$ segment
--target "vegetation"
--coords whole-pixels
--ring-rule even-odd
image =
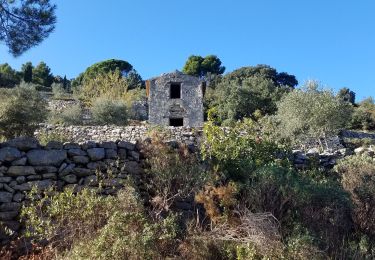
[[[22,87],[17,87],[13,89],[0,89],[0,135],[6,138],[10,138],[23,135],[32,136],[39,123],[43,123],[47,116],[46,102],[35,89]]]
[[[187,74],[200,77],[204,77],[208,75],[209,74],[220,75],[224,73],[225,69],[225,67],[221,65],[222,63],[220,59],[217,56],[213,55],[209,55],[203,58],[204,57],[192,55],[188,59],[185,64],[182,71]]]
[[[93,122],[98,125],[104,125],[108,124],[117,125],[126,125],[128,120],[128,113],[126,105],[123,101],[119,100],[115,100],[106,98],[100,98],[95,100],[93,104],[91,109]]]
[[[30,48],[39,44],[55,29],[56,16],[55,15],[56,5],[51,4],[49,0],[16,1],[0,0],[0,20],[2,21],[0,24],[0,41],[4,42],[8,47],[11,54],[15,56],[19,56]]]
[[[59,112],[53,111],[50,112],[49,118],[49,122],[53,124],[75,125],[82,125],[83,121],[83,110],[79,104],[68,107]]]

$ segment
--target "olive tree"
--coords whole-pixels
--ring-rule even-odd
[[[279,124],[277,128],[281,136],[296,142],[302,141],[308,138],[314,138],[318,140],[323,139],[336,134],[347,125],[350,119],[352,110],[352,106],[348,103],[337,97],[329,90],[321,89],[316,81],[308,81],[302,89],[297,89],[284,96],[278,104],[278,110],[275,117]]]

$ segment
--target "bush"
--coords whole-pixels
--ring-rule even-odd
[[[372,236],[375,236],[375,163],[371,157],[364,155],[353,155],[342,160],[336,165],[335,169],[342,177],[342,184],[345,190],[349,192],[353,203],[353,218],[356,225],[360,230]]]
[[[102,125],[110,124],[113,125],[126,125],[128,120],[128,112],[126,105],[123,101],[117,100],[113,100],[105,98],[100,98],[95,100],[91,109],[92,115],[92,119],[95,124]]]
[[[68,107],[64,109],[60,112],[53,111],[51,112],[49,118],[50,116],[49,121],[54,124],[77,125],[82,125],[83,123],[83,111],[80,105],[78,104],[70,107]]]
[[[44,132],[39,132],[37,137],[41,145],[46,145],[51,141],[55,141],[63,143],[65,142],[69,142],[74,141],[69,136],[63,133],[46,131]]]
[[[29,88],[17,87],[13,89],[0,89],[0,135],[6,138],[12,138],[18,136],[25,135],[32,136],[39,123],[41,123],[46,119],[47,115],[46,101],[44,100],[36,90]]]
[[[353,129],[370,130],[374,130],[375,128],[375,106],[374,102],[372,98],[368,98],[359,103],[358,107],[356,108],[355,109],[350,122],[350,127]]]
[[[71,99],[71,96],[64,88],[62,83],[52,83],[51,87],[52,87],[53,98],[56,99]]]

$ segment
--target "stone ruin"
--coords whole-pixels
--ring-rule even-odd
[[[148,98],[149,112],[149,123],[153,125],[170,126],[201,127],[204,121],[203,106],[203,98],[205,90],[205,83],[196,77],[184,74],[176,70],[175,72],[163,74],[159,77],[156,77],[146,81],[146,90]]]

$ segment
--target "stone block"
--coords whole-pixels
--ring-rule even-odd
[[[35,175],[36,173],[33,167],[29,166],[11,166],[8,170],[7,175],[12,176],[20,176]]]

